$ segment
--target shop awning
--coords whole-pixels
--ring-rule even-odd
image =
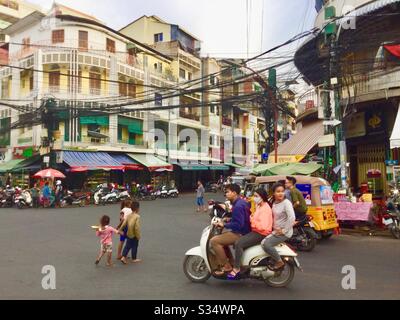
[[[0,173],[4,173],[9,172],[14,169],[17,165],[23,161],[23,159],[14,159],[16,160],[11,160],[7,162],[0,164]]]
[[[141,164],[134,160],[130,157],[125,154],[119,154],[109,153],[112,158],[118,162],[123,166],[125,170],[143,170],[144,168]]]
[[[324,130],[323,121],[315,121],[311,123],[304,125],[299,131],[280,146],[278,148],[278,162],[299,162],[306,156],[308,152],[318,144],[319,138],[324,135]],[[275,162],[275,150],[269,154],[269,162],[271,163]]]
[[[140,154],[128,153],[130,154],[126,154],[134,160],[148,168],[148,170],[152,172],[161,169],[173,170],[173,166],[170,164],[158,158],[151,154]]]
[[[396,119],[395,124],[393,128],[392,134],[390,138],[390,148],[392,149],[396,148],[400,148],[400,110],[399,108]]]
[[[12,170],[12,172],[32,171],[36,171],[35,172],[41,169],[42,165],[41,156],[39,155],[38,155],[25,159],[17,164]]]
[[[188,164],[180,163],[173,163],[178,166],[183,170],[186,171],[208,171],[209,169],[209,167],[200,163],[186,163]]]
[[[70,166],[72,172],[81,172],[87,170],[124,170],[124,166],[122,165],[107,153],[105,152],[83,152],[67,151],[63,151],[63,158],[65,163]]]
[[[233,168],[238,168],[238,169],[242,168],[242,166],[234,163],[231,163],[225,162],[225,166],[226,165]]]
[[[285,176],[290,175],[310,175],[321,169],[323,165],[315,163],[283,163],[279,164],[261,164],[257,166],[253,169],[253,173],[264,176],[268,176],[281,175]]]
[[[231,168],[227,165],[223,164],[204,164],[203,162],[204,165],[208,167],[209,170],[213,170],[217,171],[218,170],[223,171],[227,171]]]
[[[110,137],[108,136],[103,134],[95,131],[89,131],[88,129],[87,134],[90,137],[101,139],[107,139]]]

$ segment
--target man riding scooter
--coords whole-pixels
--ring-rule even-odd
[[[226,231],[214,237],[209,241],[214,251],[221,269],[215,272],[215,276],[222,276],[226,273],[232,272],[233,268],[229,260],[225,251],[225,247],[232,245],[243,235],[247,234],[251,231],[250,224],[250,208],[248,203],[240,197],[241,189],[239,185],[235,184],[226,185],[226,197],[231,203],[233,207],[232,210],[232,217],[230,221],[220,222],[216,226],[227,229]]]

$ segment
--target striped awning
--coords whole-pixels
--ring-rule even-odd
[[[89,170],[124,170],[124,165],[114,159],[112,156],[105,152],[85,152],[67,151],[63,151],[63,159],[65,163],[70,167],[70,172],[81,172]]]
[[[324,135],[324,130],[323,121],[319,120],[303,126],[303,128],[299,130],[299,132],[294,135],[288,140],[278,147],[278,156],[285,155],[306,155],[312,148],[318,144],[319,138]],[[274,150],[271,154],[271,158],[274,153]]]

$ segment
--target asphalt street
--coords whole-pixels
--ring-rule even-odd
[[[208,215],[194,212],[194,194],[174,199],[141,202],[142,231],[143,236],[139,246],[139,257],[144,260],[139,264],[123,265],[116,260],[113,268],[106,267],[104,260],[97,268],[94,263],[99,247],[99,242],[90,226],[96,224],[102,214],[111,215],[111,225],[118,225],[118,206],[114,206],[56,209],[0,209],[0,241],[2,247],[0,261],[0,299],[217,299],[241,300],[253,299],[400,299],[400,241],[390,238],[341,235],[319,243],[314,252],[298,254],[304,273],[297,272],[293,281],[289,287],[281,289],[270,288],[260,281],[244,280],[237,282],[220,281],[212,278],[205,284],[194,284],[187,279],[181,269],[186,250],[198,245],[203,228],[209,223]],[[341,285],[344,276],[341,272],[344,265],[353,265],[356,269],[356,290],[344,290]],[[41,284],[43,276],[42,267],[46,265],[53,265],[56,271],[56,290],[44,290]],[[114,237],[114,259],[118,240]],[[216,196],[208,194],[208,198]]]

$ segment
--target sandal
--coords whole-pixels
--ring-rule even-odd
[[[214,272],[214,275],[219,276],[217,277],[223,276],[227,273],[229,273],[233,271],[233,268],[232,268],[228,270],[224,267],[221,268],[221,269]]]
[[[240,276],[240,271],[236,272],[233,270],[228,274],[227,279],[230,280],[239,280]]]
[[[278,266],[277,263],[275,265],[271,266],[271,270],[274,271],[280,271],[284,269],[285,265],[285,263],[281,264],[283,265]]]

